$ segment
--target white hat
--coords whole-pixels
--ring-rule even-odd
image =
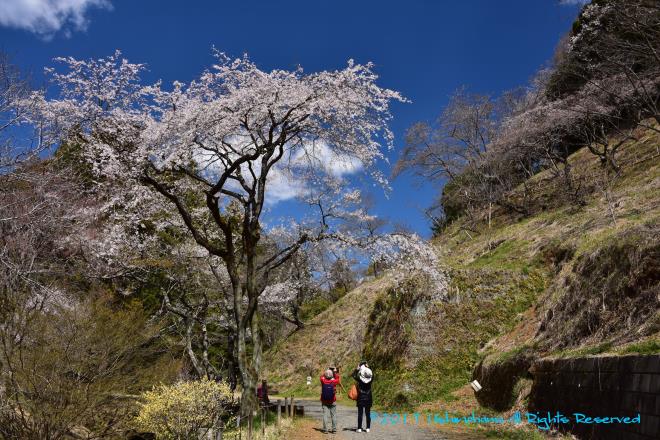
[[[364,383],[369,383],[372,379],[373,375],[372,370],[365,366],[361,366],[359,373],[359,376],[360,380]]]

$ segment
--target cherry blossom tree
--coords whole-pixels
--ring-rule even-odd
[[[477,161],[488,151],[489,145],[497,130],[497,123],[495,114],[496,108],[495,100],[488,96],[468,93],[464,87],[453,94],[448,104],[439,117],[436,124],[421,122],[414,124],[407,132],[406,145],[394,169],[395,176],[406,171],[412,171],[426,179],[448,178],[454,179],[468,166]]]
[[[260,332],[260,297],[288,298],[294,289],[284,288],[275,275],[298,251],[323,246],[327,248],[358,246],[378,252],[378,259],[395,259],[398,254],[414,268],[430,270],[437,267],[433,251],[417,236],[363,237],[360,232],[340,228],[344,222],[365,216],[359,191],[355,190],[346,174],[358,171],[383,187],[388,183],[375,166],[394,141],[388,126],[390,101],[405,101],[398,92],[378,87],[372,64],[356,64],[352,60],[341,70],[305,74],[302,69],[263,71],[247,58],[231,59],[217,52],[217,64],[187,85],[176,81],[169,91],[158,85],[142,86],[139,77],[144,65],[128,63],[119,52],[105,59],[82,61],[64,57],[65,72],[50,70],[60,94],[52,100],[40,94],[39,118],[56,122],[65,141],[83,145],[84,155],[98,177],[98,185],[107,187],[116,200],[107,207],[125,218],[125,211],[157,210],[169,205],[178,215],[178,221],[197,245],[222,263],[219,286],[230,301],[236,335],[237,356],[243,388],[242,413],[247,416],[256,405],[255,390],[262,362],[262,342]],[[289,220],[278,224],[267,216],[272,204],[283,197],[292,192],[309,211],[299,221]],[[444,278],[438,273],[439,288],[444,288]],[[410,257],[416,251],[420,258]]]
[[[262,295],[261,302],[264,306],[265,310],[287,322],[294,325],[296,329],[302,329],[305,325],[301,316],[301,308],[304,303],[317,296],[322,294],[323,277],[315,276],[312,262],[316,260],[305,252],[298,252],[282,265],[276,278],[282,281],[270,285],[266,292]]]

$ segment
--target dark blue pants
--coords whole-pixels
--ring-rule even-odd
[[[359,405],[357,406],[358,412],[358,429],[361,429],[362,427],[363,410],[366,417],[366,428],[369,429],[370,427],[371,421],[371,417],[370,413],[371,405],[365,406],[367,405]]]

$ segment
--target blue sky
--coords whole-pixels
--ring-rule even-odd
[[[0,49],[8,52],[20,67],[28,71],[39,81],[43,67],[52,64],[51,59],[56,56],[103,57],[120,48],[129,61],[147,63],[149,70],[145,76],[147,83],[160,79],[189,81],[212,63],[212,45],[234,57],[246,52],[262,69],[302,67],[307,71],[342,68],[350,57],[360,62],[373,61],[381,78],[380,85],[402,92],[412,103],[394,105],[392,127],[396,135],[396,146],[401,147],[406,128],[416,121],[435,119],[455,88],[466,85],[474,92],[495,94],[526,82],[535,71],[551,57],[557,41],[570,27],[579,10],[579,0],[467,0],[457,1],[321,0],[311,1],[289,0],[196,1],[138,0],[0,0]],[[376,213],[398,223],[405,224],[427,237],[430,227],[422,212],[436,195],[438,184],[418,184],[405,175],[391,182],[393,189],[388,198],[376,190]],[[395,163],[398,148],[388,158]]]

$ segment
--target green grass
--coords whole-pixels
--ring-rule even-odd
[[[308,386],[306,384],[306,380],[304,383],[290,387],[288,387],[285,391],[286,396],[294,396],[294,398],[303,397],[315,397],[320,394],[320,387],[319,383],[318,378],[312,376],[312,384]]]
[[[548,276],[540,270],[495,270],[488,268],[454,270],[451,275],[450,293],[458,289],[460,298],[459,302],[435,303],[427,309],[427,319],[432,320],[437,345],[432,347],[434,354],[417,360],[413,367],[407,367],[404,358],[396,366],[379,370],[379,380],[374,382],[374,395],[382,406],[387,408],[408,409],[422,403],[440,400],[447,402],[457,399],[451,394],[469,382],[474,366],[482,356],[479,352],[480,347],[495,336],[508,332],[519,322],[522,313],[529,309],[546,286]],[[380,307],[394,305],[384,300]],[[518,347],[518,352],[526,347]],[[402,326],[401,333],[407,330]],[[390,311],[381,311],[387,315]]]
[[[515,358],[520,354],[525,351],[531,349],[531,345],[524,344],[507,351],[502,352],[493,357],[493,362],[500,363],[505,363]]]
[[[620,351],[621,354],[660,354],[660,340],[656,339],[653,339],[634,344],[627,346]]]
[[[447,304],[444,308],[444,320],[438,331],[440,338],[453,342],[446,347],[437,347],[435,358],[420,363],[408,376],[425,376],[427,384],[423,391],[414,389],[408,396],[413,403],[440,398],[450,400],[452,391],[469,380],[473,367],[479,359],[488,354],[496,362],[505,361],[527,349],[539,349],[541,343],[525,345],[521,342],[512,350],[500,352],[496,348],[487,353],[477,355],[480,344],[510,331],[520,319],[520,314],[530,308],[546,293],[557,296],[561,289],[546,290],[553,282],[566,274],[577,258],[591,254],[617,240],[623,232],[641,224],[652,224],[657,217],[657,188],[658,168],[651,160],[631,168],[625,168],[624,174],[616,183],[614,198],[617,203],[617,223],[612,223],[602,194],[597,191],[587,196],[587,206],[578,208],[553,200],[547,211],[535,212],[532,216],[518,220],[500,212],[495,215],[491,229],[484,224],[470,224],[469,234],[460,228],[467,223],[460,218],[433,240],[443,252],[443,260],[451,269],[450,296],[460,296],[461,304]],[[610,340],[596,345],[558,352],[561,356],[587,356],[614,351],[616,345]],[[588,175],[599,170],[597,163],[587,150],[583,149],[571,158]],[[627,346],[625,352],[648,354],[660,352],[660,341],[656,340]],[[543,438],[537,433],[531,434],[515,431],[508,437],[498,431],[496,438]],[[633,145],[626,154],[636,157],[647,153]],[[551,195],[541,186],[537,195],[540,200]],[[531,179],[536,180],[548,177],[546,172]],[[545,304],[555,301],[551,296],[545,296]],[[657,148],[649,143],[644,150]],[[455,288],[461,295],[453,294]],[[521,285],[526,278],[528,285]],[[560,275],[563,266],[566,270]]]
[[[323,297],[318,297],[306,302],[301,306],[300,311],[300,317],[303,321],[307,321],[318,315],[327,309],[333,304],[331,300],[327,298]]]
[[[468,266],[476,268],[488,268],[512,270],[521,269],[527,266],[527,261],[524,250],[527,248],[528,242],[521,240],[515,240],[511,239],[503,242],[493,249],[480,256]]]

